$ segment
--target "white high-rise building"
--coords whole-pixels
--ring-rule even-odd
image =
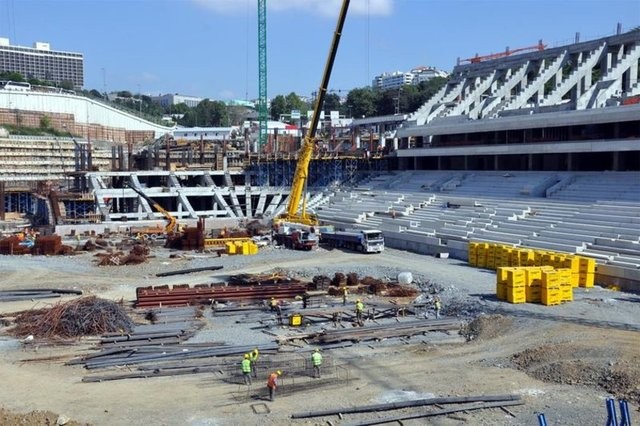
[[[394,71],[396,72],[386,72],[375,77],[372,82],[372,87],[378,89],[385,91],[386,90],[397,89],[405,85],[416,85],[423,81],[427,81],[435,77],[447,77],[449,74],[434,67],[422,67],[417,67],[408,72]]]

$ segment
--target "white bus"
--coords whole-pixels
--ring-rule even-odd
[[[27,82],[21,82],[7,81],[2,83],[2,89],[6,90],[21,91],[30,91],[31,89],[31,84]]]

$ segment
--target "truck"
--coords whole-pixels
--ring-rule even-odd
[[[321,235],[321,242],[332,247],[341,248],[345,248],[358,251],[365,253],[379,253],[384,251],[384,237],[381,230],[347,230],[343,231],[335,231],[323,232]]]
[[[277,244],[287,248],[297,250],[312,250],[318,246],[318,235],[311,229],[295,228],[291,228],[287,226],[281,226],[274,232],[273,239]]]

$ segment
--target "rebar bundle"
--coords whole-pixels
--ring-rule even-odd
[[[114,302],[90,296],[55,305],[51,308],[25,311],[18,314],[15,319],[16,326],[10,331],[17,336],[25,336],[32,335],[37,338],[63,337],[67,338],[102,334],[112,332],[126,333],[132,330],[134,324],[122,307]]]

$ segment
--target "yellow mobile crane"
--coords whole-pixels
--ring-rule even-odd
[[[326,64],[317,98],[315,103],[310,127],[305,137],[298,154],[299,157],[297,163],[286,213],[278,216],[274,222],[279,223],[287,222],[311,226],[319,225],[318,218],[314,215],[306,212],[306,200],[302,200],[303,202],[301,212],[299,212],[299,205],[305,191],[308,176],[309,166],[315,145],[315,139],[316,129],[318,125],[321,111],[327,90],[330,77],[342,31],[350,0],[343,0],[343,1]]]
[[[135,192],[141,197],[145,199],[152,207],[163,215],[167,221],[164,229],[164,233],[168,236],[174,233],[176,229],[177,222],[175,217],[171,213],[165,209],[158,203],[148,196],[142,191],[138,189],[131,185],[126,185]]]

